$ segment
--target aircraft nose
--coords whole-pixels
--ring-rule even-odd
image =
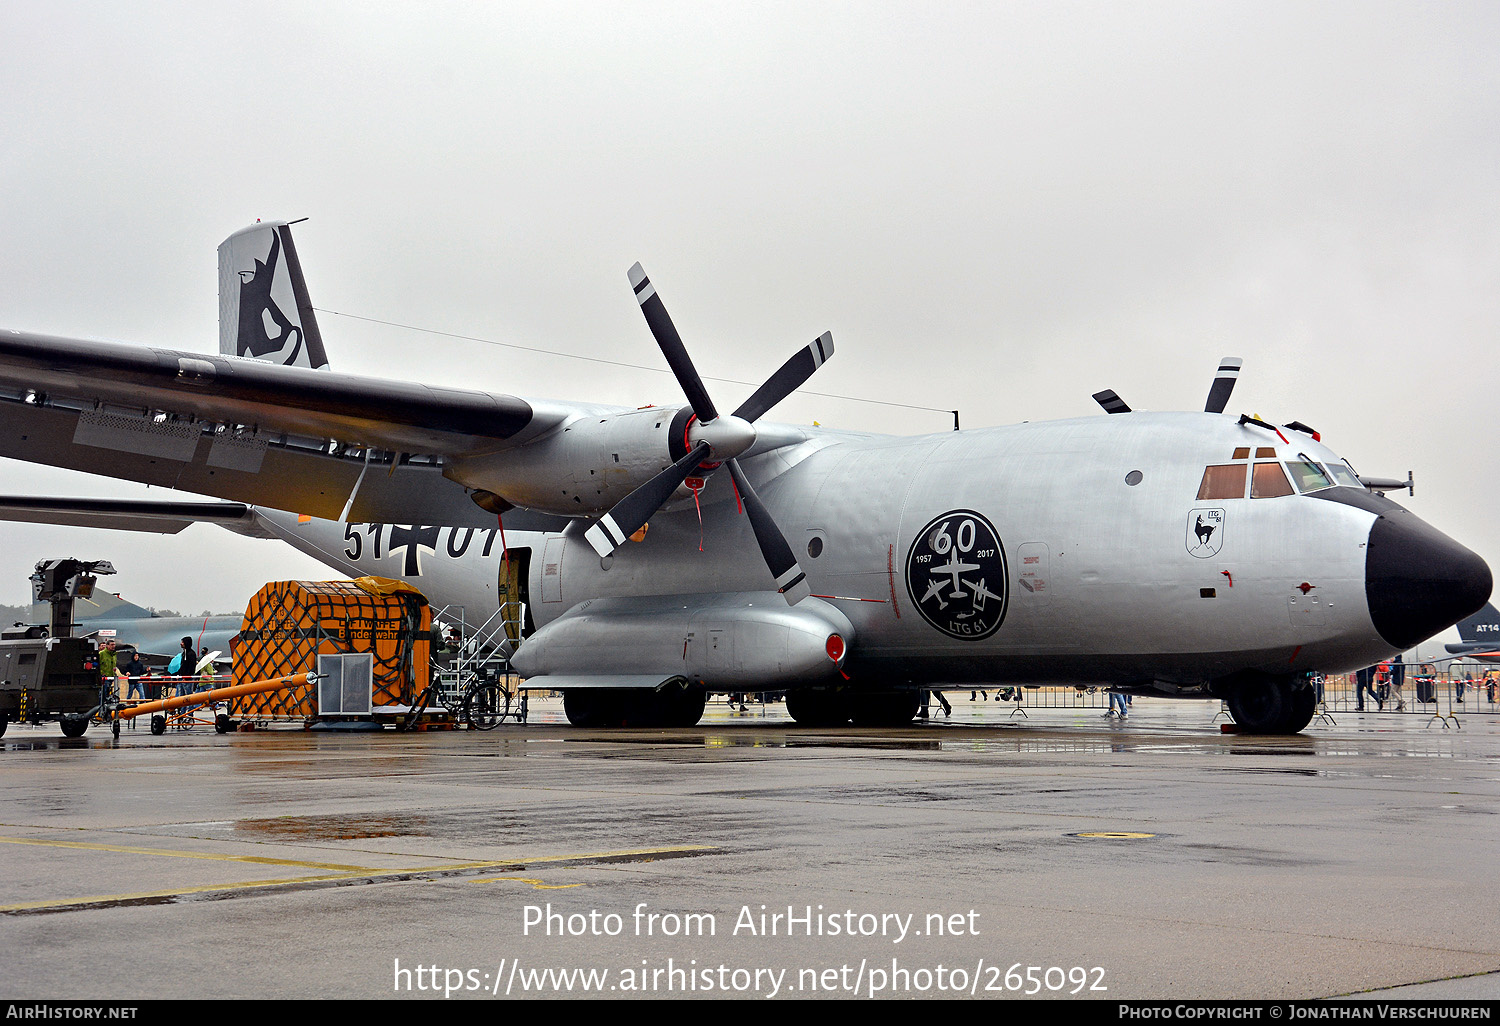
[[[1371,527],[1366,559],[1366,593],[1371,618],[1380,636],[1396,648],[1406,650],[1481,608],[1491,594],[1493,580],[1488,566],[1479,556],[1400,507],[1383,513]]]

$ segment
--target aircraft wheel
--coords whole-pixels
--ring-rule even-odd
[[[630,718],[630,725],[645,725],[669,727],[688,727],[697,725],[706,707],[707,695],[705,689],[681,685],[667,687],[654,694],[649,704],[651,708],[648,717],[652,722],[646,723]]]
[[[166,729],[166,719],[164,715],[159,714],[155,714],[151,717],[150,724],[150,731],[152,735],[160,736],[164,734]]]
[[[563,693],[565,715],[569,723],[574,726],[584,727],[593,726],[592,717],[593,710],[592,693],[579,689],[567,689]]]
[[[1298,732],[1310,722],[1316,703],[1316,697],[1311,688],[1296,688],[1293,678],[1275,677],[1239,685],[1227,697],[1230,713],[1243,732],[1253,734],[1285,734]]]
[[[855,726],[900,726],[911,722],[920,710],[920,692],[913,690],[902,690],[892,692],[874,693],[851,696],[848,706]]]
[[[564,710],[570,725],[584,727],[620,726],[622,721],[621,702],[606,689],[580,689],[565,689],[564,694]]]
[[[8,725],[8,714],[0,714],[0,736],[3,736]]]
[[[849,721],[849,712],[841,695],[832,689],[798,688],[787,691],[785,700],[788,714],[801,726],[841,726]]]
[[[81,737],[85,732],[89,724],[88,718],[81,716],[66,716],[61,719],[61,728],[65,737],[72,738]]]
[[[216,715],[214,725],[216,733],[223,734],[231,732],[235,729],[236,725],[232,719],[226,714],[221,713]]]
[[[1312,720],[1317,710],[1317,696],[1315,688],[1310,685],[1292,688],[1288,714],[1281,732],[1291,734],[1300,733]]]

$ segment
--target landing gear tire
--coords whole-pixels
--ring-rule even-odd
[[[164,735],[166,728],[166,719],[164,715],[156,714],[151,717],[150,724],[150,731],[152,735],[159,736]]]
[[[569,689],[564,691],[564,711],[571,725],[585,727],[604,727],[639,726],[639,717],[629,716],[636,703],[630,700],[635,691],[624,693],[611,689]]]
[[[89,719],[84,716],[66,716],[61,719],[61,728],[65,737],[76,738],[83,736],[89,726]]]
[[[921,704],[919,690],[902,690],[892,692],[874,693],[851,696],[847,703],[853,722],[856,726],[869,726],[873,727],[900,726],[911,722],[919,712]]]
[[[216,733],[225,734],[233,731],[237,728],[235,722],[226,714],[221,713],[216,715],[214,725]]]
[[[1317,709],[1317,691],[1309,684],[1293,688],[1288,716],[1282,733],[1293,734],[1300,732],[1312,721]]]
[[[0,736],[3,736],[8,725],[9,720],[7,714],[0,714]]]
[[[659,691],[640,689],[568,689],[564,691],[564,710],[570,724],[582,727],[681,727],[694,725],[701,719],[706,703],[706,692],[700,688],[681,686],[669,686]]]
[[[1282,677],[1242,684],[1229,693],[1227,700],[1231,714],[1242,732],[1253,734],[1294,734],[1305,728],[1312,718],[1316,708],[1316,692],[1299,679]]]
[[[594,727],[602,725],[601,710],[596,691],[589,689],[567,689],[563,693],[565,715],[571,725],[579,727]]]
[[[706,706],[707,694],[704,689],[684,686],[668,686],[654,696],[657,716],[660,726],[671,727],[691,727],[699,722]]]
[[[830,689],[800,688],[788,691],[785,699],[787,712],[798,725],[816,727],[842,726],[850,720],[850,714],[841,694]]]

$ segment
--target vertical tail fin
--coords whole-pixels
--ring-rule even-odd
[[[286,365],[326,369],[328,362],[287,221],[258,222],[233,234],[219,246],[220,352],[226,355],[248,357]]]
[[[1483,608],[1457,625],[1460,636],[1465,643],[1483,643],[1500,648],[1500,613],[1492,603],[1487,602]]]

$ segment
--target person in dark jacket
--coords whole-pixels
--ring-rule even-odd
[[[129,679],[126,698],[145,698],[145,692],[143,680],[148,671],[144,663],[140,660],[138,652],[131,650],[127,650],[128,659],[121,670]]]
[[[176,675],[181,678],[177,686],[177,695],[183,695],[193,693],[197,687],[197,682],[194,676],[197,662],[197,656],[193,647],[191,637],[185,636],[181,639],[181,653],[172,661],[179,662],[179,668]]]

